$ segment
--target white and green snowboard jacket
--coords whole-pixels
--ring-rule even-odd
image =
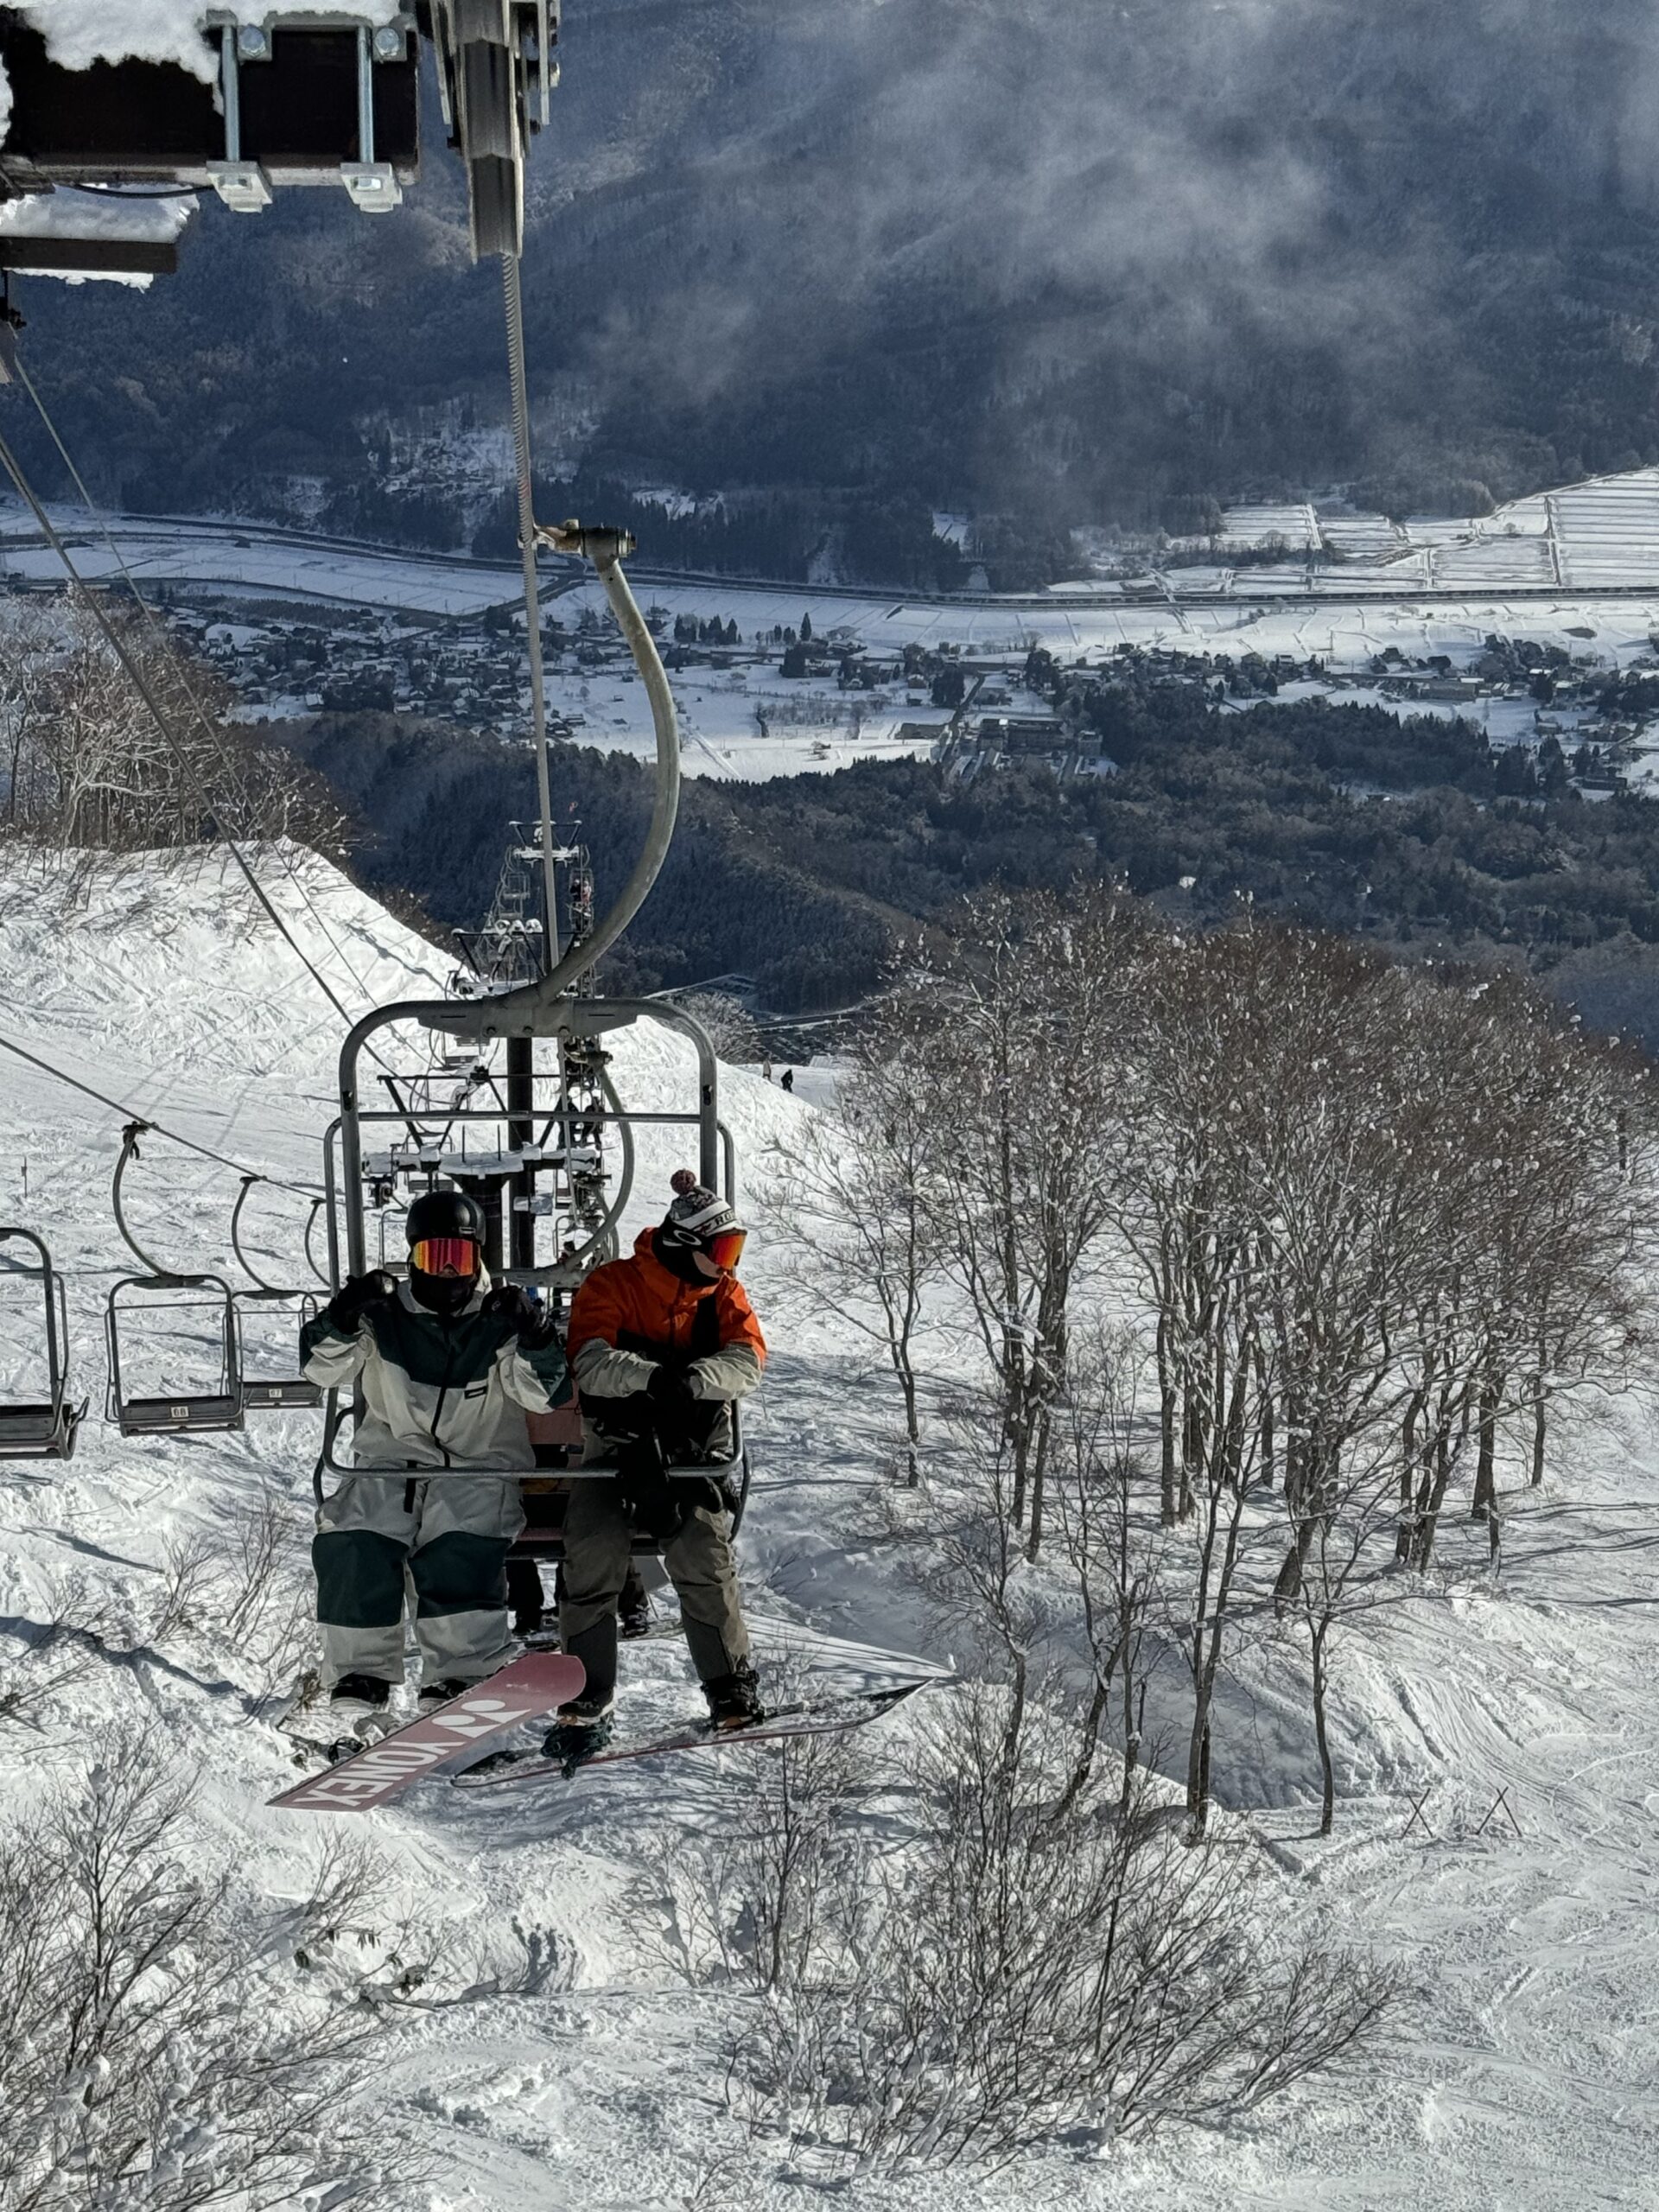
[[[301,1356],[305,1377],[326,1389],[360,1388],[365,1408],[355,1431],[353,1458],[358,1467],[394,1470],[487,1465],[531,1468],[535,1463],[525,1418],[569,1402],[573,1393],[563,1352],[556,1340],[533,1351],[522,1349],[506,1317],[480,1311],[492,1279],[482,1271],[468,1303],[453,1319],[431,1313],[416,1301],[409,1284],[366,1308],[352,1331],[343,1331],[324,1310],[301,1328]]]

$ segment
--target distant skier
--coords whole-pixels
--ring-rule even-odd
[[[617,1681],[617,1609],[636,1529],[662,1539],[664,1562],[678,1593],[687,1642],[715,1725],[737,1727],[760,1715],[759,1689],[739,1599],[727,1499],[717,1482],[671,1474],[669,1468],[710,1465],[730,1456],[733,1404],[758,1386],[766,1351],[762,1332],[735,1272],[747,1236],[731,1206],[684,1170],[672,1178],[676,1196],[659,1227],[641,1231],[632,1256],[597,1268],[575,1294],[567,1344],[583,1408],[586,1460],[615,1459],[616,1477],[573,1481],[567,1514],[561,1624],[564,1649],[582,1660],[588,1679],[582,1697],[561,1711],[561,1751],[591,1750],[607,1732]]]
[[[785,1092],[792,1094],[794,1084],[794,1074],[792,1067],[785,1071],[780,1079],[780,1088]]]
[[[482,1258],[483,1212],[473,1198],[449,1188],[423,1193],[407,1212],[410,1274],[402,1285],[383,1269],[351,1278],[300,1334],[303,1373],[325,1389],[359,1383],[365,1406],[354,1438],[356,1467],[323,1506],[313,1546],[324,1671],[334,1716],[350,1723],[383,1707],[404,1675],[405,1578],[411,1588],[423,1703],[435,1704],[493,1672],[512,1656],[504,1562],[523,1519],[518,1478],[467,1475],[467,1465],[534,1466],[526,1418],[570,1401],[570,1378],[550,1318],[515,1285],[493,1287]]]

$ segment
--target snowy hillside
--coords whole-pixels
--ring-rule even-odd
[[[1061,2143],[996,2175],[927,2171],[849,2182],[845,2201],[890,2212],[1271,2207],[1569,2209],[1659,2203],[1652,1992],[1659,1961],[1652,1551],[1659,1463],[1645,1405],[1629,1403],[1510,1522],[1501,1580],[1453,1566],[1428,1590],[1353,1627],[1340,1690],[1338,1832],[1318,1842],[1299,1658],[1264,1636],[1231,1682],[1220,1793],[1261,1902],[1287,1926],[1334,1911],[1345,1938],[1401,1961],[1412,1992],[1377,2075],[1301,2091],[1228,2134],[1168,2133],[1147,2144]],[[45,1232],[67,1276],[77,1389],[93,1401],[76,1459],[44,1484],[0,1469],[0,1815],[15,1819],[124,1733],[193,1784],[190,1864],[255,1906],[308,1892],[331,1830],[264,1805],[295,1773],[268,1702],[298,1654],[283,1610],[302,1588],[315,1416],[255,1414],[241,1436],[124,1444],[103,1421],[102,1299],[124,1262],[107,1202],[124,1109],[144,1114],[251,1170],[310,1185],[333,1101],[339,1020],[221,856],[178,870],[139,861],[88,876],[6,852],[0,860],[0,1035],[58,1072],[0,1053],[0,1216]],[[677,1855],[733,1818],[762,1752],[664,1758],[546,1789],[470,1799],[435,1782],[360,1826],[384,1887],[337,1940],[272,1967],[268,2001],[301,2018],[321,1984],[410,1980],[359,2070],[363,2131],[425,2158],[388,2199],[408,2212],[780,2212],[821,2200],[795,2145],[747,2128],[726,2105],[717,1999],[675,1979],[637,1897],[642,1852]],[[742,1551],[761,1661],[881,1680],[884,1650],[948,1661],[874,1509],[892,1411],[867,1345],[784,1298],[773,1192],[820,1109],[730,1068],[721,1094],[753,1199],[748,1278],[774,1350],[752,1434],[758,1481]],[[259,862],[272,901],[352,1010],[442,984],[442,958],[315,857],[295,851]],[[238,1174],[155,1137],[131,1177],[135,1217],[181,1264],[224,1266]],[[288,1558],[257,1635],[226,1630],[235,1545],[264,1497],[275,1502]],[[665,1721],[696,1709],[683,1650],[667,1639],[624,1649],[627,1710]],[[630,1103],[677,1104],[690,1069],[670,1044],[623,1038],[614,1074]],[[271,1270],[303,1281],[302,1191],[257,1193],[252,1242]],[[0,1375],[23,1382],[30,1345],[16,1286],[0,1280]],[[659,1211],[677,1142],[666,1135],[642,1158],[636,1221]],[[176,1604],[181,1546],[207,1563]],[[871,1732],[903,1755],[907,1719]],[[1423,1785],[1427,1826],[1404,1834]]]

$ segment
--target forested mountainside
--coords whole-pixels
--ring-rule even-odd
[[[1411,958],[1451,957],[1529,967],[1599,1027],[1625,1031],[1659,1050],[1659,803],[1629,791],[1592,803],[1560,772],[1525,798],[1504,797],[1502,762],[1473,726],[1311,701],[1229,715],[1173,689],[1112,709],[1119,772],[1058,780],[1048,765],[1014,766],[965,783],[926,760],[889,761],[752,785],[690,779],[683,785],[679,830],[659,880],[613,963],[613,988],[682,986],[734,970],[753,976],[767,1004],[787,1013],[840,1007],[873,987],[905,938],[929,923],[954,927],[963,896],[992,883],[1058,890],[1099,877],[1122,881],[1173,917],[1211,927],[1236,916],[1245,900],[1266,913],[1360,937]],[[435,723],[366,713],[271,728],[324,775],[361,825],[353,866],[378,895],[406,890],[443,927],[475,924],[487,909],[501,861],[503,823],[534,812],[531,754]],[[618,891],[651,810],[650,777],[639,761],[570,746],[554,762],[557,804],[593,849],[601,905]]]
[[[1341,480],[1387,506],[1470,508],[1580,474],[1659,460],[1659,14],[1644,0],[850,0],[831,10],[785,0],[571,0],[555,124],[537,146],[526,277],[542,463],[564,483],[730,494],[722,527],[658,533],[661,555],[797,573],[816,555],[850,575],[918,582],[939,557],[926,520],[936,506],[1005,519],[987,531],[993,582],[1052,565],[1057,525],[1114,519],[1190,527],[1210,499]],[[35,357],[104,496],[141,506],[314,513],[365,531],[468,543],[501,472],[464,434],[500,422],[505,403],[494,270],[468,270],[458,181],[433,113],[426,183],[395,215],[362,222],[334,194],[289,194],[257,219],[205,208],[175,276],[142,296],[105,286],[28,288]]]

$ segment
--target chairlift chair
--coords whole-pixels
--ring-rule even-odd
[[[37,1256],[35,1263],[6,1255],[0,1262],[10,1272],[36,1277],[41,1284],[47,1351],[48,1394],[45,1401],[0,1401],[0,1459],[67,1460],[73,1457],[80,1422],[86,1409],[86,1400],[74,1404],[68,1395],[67,1303],[62,1279],[54,1268],[47,1245],[37,1234],[22,1226],[0,1227],[0,1243],[16,1239],[30,1247]]]
[[[656,787],[643,849],[613,906],[595,922],[582,849],[555,849],[544,779],[537,851],[543,865],[540,975],[524,982],[505,975],[449,999],[404,1001],[366,1015],[347,1033],[340,1058],[340,1112],[323,1140],[331,1273],[335,1284],[366,1270],[370,1204],[383,1209],[404,1181],[451,1177],[483,1203],[491,1274],[546,1295],[555,1313],[594,1266],[612,1258],[634,1175],[633,1131],[644,1125],[677,1125],[696,1135],[698,1180],[735,1201],[736,1155],[730,1131],[718,1116],[718,1065],[708,1033],[682,1009],[663,1001],[593,996],[593,970],[641,907],[671,844],[681,783],[677,721],[662,662],[620,566],[634,544],[626,531],[573,522],[534,527],[534,543],[592,562],[648,694],[656,739]],[[478,1058],[505,1047],[505,1100],[493,1082],[422,1112],[418,1130],[406,1102],[386,1106],[363,1093],[359,1061],[372,1038],[400,1025],[428,1032],[433,1058]],[[664,1025],[691,1041],[697,1057],[696,1094],[690,1111],[631,1111],[624,1107],[609,1075],[608,1035],[643,1020]],[[741,1521],[750,1484],[740,1408],[734,1407],[731,1457],[669,1470],[689,1480],[723,1482]],[[362,1411],[360,1390],[349,1405],[330,1391],[314,1484],[322,1503],[325,1476],[354,1473],[337,1455],[341,1430]],[[452,1470],[456,1474],[532,1482],[550,1476],[570,1483],[615,1475],[613,1463],[550,1468],[501,1465]],[[537,1183],[550,1176],[563,1225],[555,1256],[537,1263]],[[572,899],[571,943],[560,952],[555,864],[560,857],[583,870],[582,897]],[[535,1040],[556,1044],[554,1103],[537,1102]],[[434,14],[481,31],[480,0],[434,0]],[[365,1137],[402,1128],[420,1141],[370,1157]],[[608,1132],[617,1138],[615,1175],[600,1168],[597,1147]],[[558,1556],[563,1537],[551,1531],[524,1547],[535,1555]],[[550,16],[538,40],[519,44],[546,57],[555,19]],[[497,1131],[488,1148],[467,1142],[492,1122]],[[416,1478],[441,1471],[424,1465],[397,1469]],[[474,248],[480,197],[474,177]]]
[[[118,1230],[146,1272],[120,1277],[111,1287],[105,1316],[109,1361],[107,1416],[125,1437],[238,1431],[245,1426],[237,1304],[230,1285],[217,1274],[168,1269],[155,1260],[134,1237],[122,1208],[122,1185],[129,1161],[138,1156],[138,1141],[149,1125],[137,1122],[127,1126],[112,1184],[112,1202]],[[123,1371],[123,1331],[130,1331],[139,1313],[158,1310],[209,1312],[214,1316],[213,1337],[218,1351],[218,1374],[213,1388],[140,1395],[130,1390]]]
[[[497,1043],[556,1038],[564,1065],[600,1065],[603,1107],[549,1109],[526,1092],[505,1103],[459,1105],[444,1113],[445,1128],[404,1163],[401,1171],[424,1185],[438,1173],[474,1184],[486,1170],[502,1183],[499,1202],[485,1212],[510,1238],[519,1160],[545,1163],[550,1147],[533,1142],[533,1124],[545,1120],[601,1122],[619,1137],[616,1189],[579,1255],[537,1266],[492,1253],[491,1273],[530,1289],[552,1294],[574,1291],[590,1265],[615,1255],[616,1226],[632,1189],[634,1130],[644,1125],[679,1125],[696,1134],[700,1177],[736,1199],[736,1157],[731,1133],[718,1111],[718,1067],[712,1045],[700,1024],[677,1007],[659,1000],[539,998],[533,986],[482,999],[405,1002],[364,1018],[349,1034],[341,1054],[341,1113],[324,1139],[330,1243],[343,1274],[360,1274],[369,1263],[369,1202],[383,1198],[386,1160],[365,1156],[377,1127],[396,1129],[404,1120],[400,1109],[365,1100],[357,1082],[359,1058],[376,1032],[403,1021],[466,1039],[474,1059]],[[696,1096],[687,1111],[632,1111],[624,1107],[604,1071],[600,1039],[644,1019],[685,1036],[697,1053]],[[687,1464],[669,1471],[686,1480],[718,1482],[731,1496],[734,1533],[747,1503],[751,1473],[740,1406],[734,1406],[732,1452],[718,1463]],[[346,1478],[357,1471],[338,1447],[359,1408],[329,1392],[314,1487],[321,1503],[327,1475]],[[458,1474],[567,1483],[612,1477],[614,1465],[600,1464],[461,1469]],[[563,1556],[563,1535],[554,1521],[532,1522],[514,1548],[520,1555],[556,1560]],[[516,1140],[499,1154],[469,1151],[465,1141],[473,1124],[505,1123]],[[660,1550],[657,1538],[641,1534],[632,1548],[642,1554]],[[405,1471],[420,1476],[443,1471],[412,1463]],[[386,1213],[380,1213],[381,1260],[385,1262]],[[527,1506],[549,1502],[532,1491]]]
[[[273,1378],[255,1376],[247,1372],[245,1332],[240,1328],[240,1313],[245,1307],[296,1307],[296,1318],[302,1324],[316,1311],[317,1301],[313,1294],[270,1283],[257,1272],[243,1247],[240,1234],[243,1211],[253,1186],[267,1179],[252,1173],[245,1174],[232,1215],[231,1242],[238,1264],[254,1286],[232,1294],[238,1314],[239,1382],[243,1404],[247,1410],[273,1410],[315,1408],[322,1402],[321,1389],[297,1373]],[[315,1201],[307,1225],[308,1237],[321,1199]]]

